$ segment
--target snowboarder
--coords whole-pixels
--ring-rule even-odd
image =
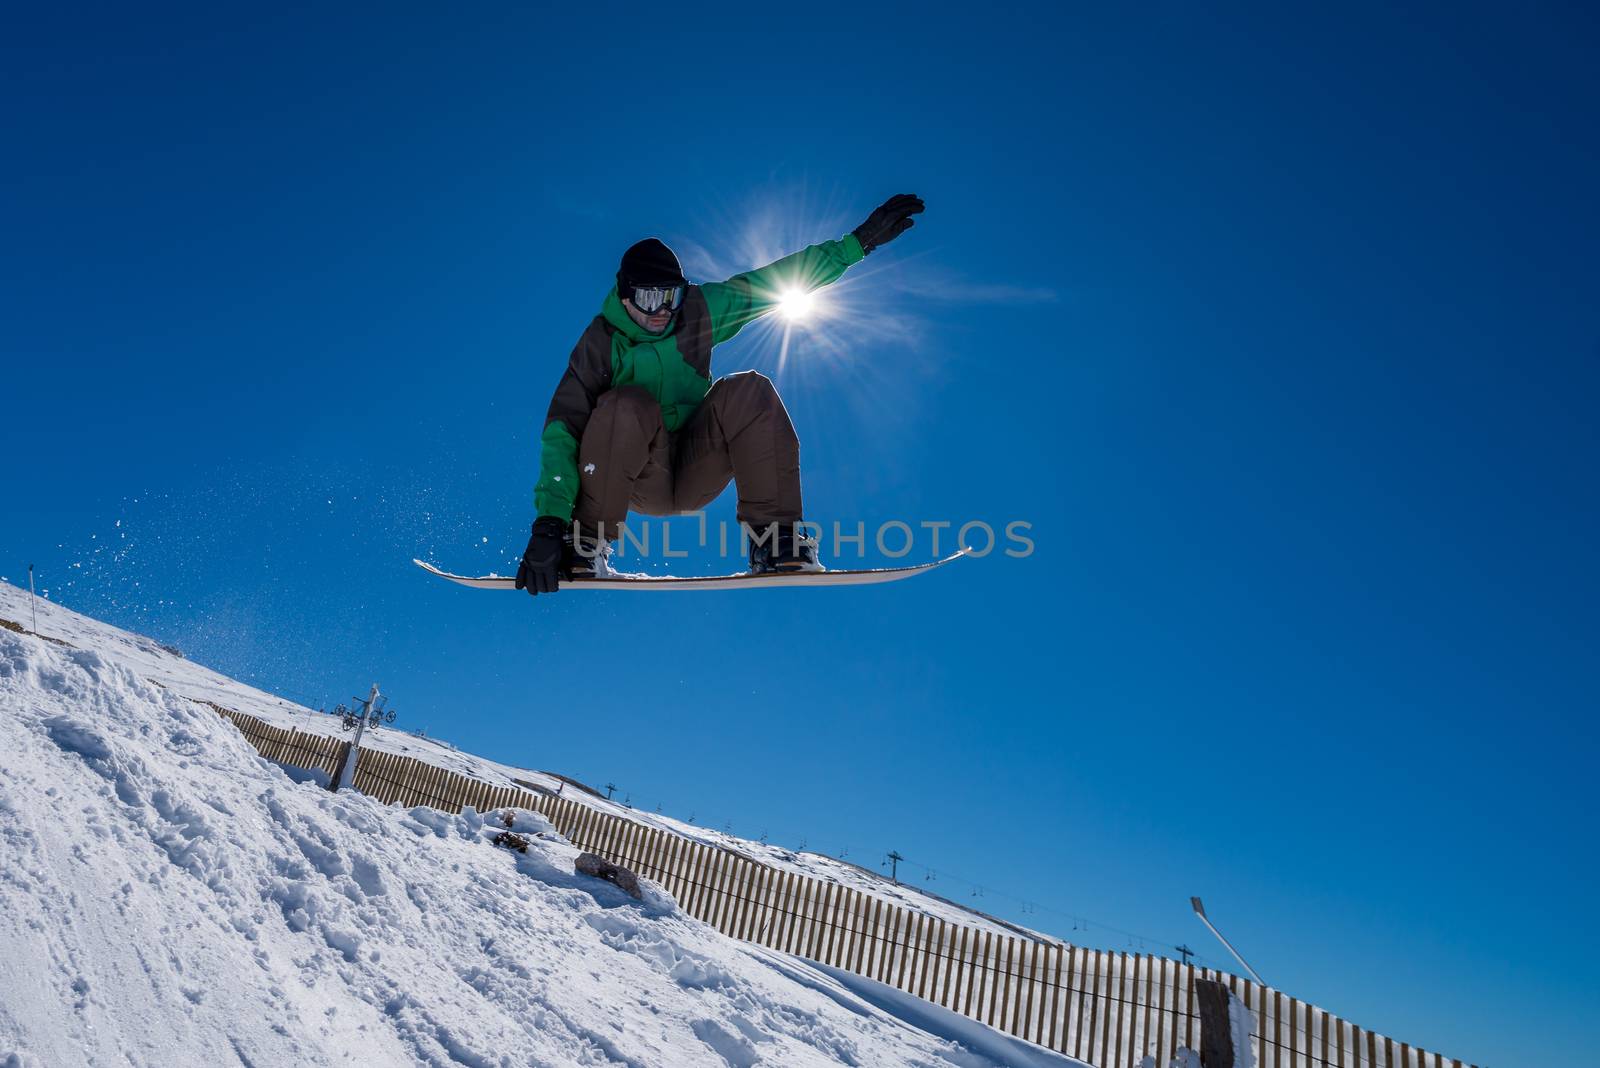
[[[751,572],[822,570],[814,542],[804,536],[797,435],[772,381],[751,370],[711,380],[711,349],[777,306],[785,289],[810,291],[838,280],[850,266],[911,227],[925,204],[914,194],[894,195],[844,238],[820,243],[720,283],[689,284],[673,251],[655,237],[642,240],[625,251],[612,290],[576,345],[550,403],[541,438],[541,471],[535,492],[536,520],[514,585],[533,594],[558,591],[561,579],[606,572],[609,545],[631,509],[649,515],[674,515],[704,508],[734,480],[738,497],[736,519],[749,530]]]

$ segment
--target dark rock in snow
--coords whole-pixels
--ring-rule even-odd
[[[636,875],[630,870],[605,860],[597,855],[585,852],[579,855],[575,861],[575,871],[611,882],[636,899],[643,899]]]
[[[521,853],[526,854],[529,841],[524,837],[509,831],[503,831],[493,837],[492,843]]]

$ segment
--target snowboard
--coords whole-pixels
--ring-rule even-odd
[[[964,548],[942,559],[923,564],[890,568],[809,572],[772,572],[760,574],[741,573],[718,576],[683,577],[620,573],[605,577],[587,577],[561,581],[560,589],[645,591],[738,590],[761,588],[855,586],[883,584],[924,575],[968,554]],[[493,575],[473,577],[450,573],[420,559],[413,559],[414,564],[431,574],[470,588],[515,590],[515,577]]]

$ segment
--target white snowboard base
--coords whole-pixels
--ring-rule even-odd
[[[759,574],[742,573],[720,576],[684,577],[619,574],[602,578],[578,578],[560,582],[560,589],[649,591],[672,590],[716,590],[790,587],[816,587],[872,585],[898,581],[924,574],[968,554],[964,549],[940,560],[904,567],[855,570],[834,570],[815,572],[774,572]],[[416,565],[432,574],[464,586],[481,589],[515,590],[515,578],[494,575],[473,577],[450,573],[419,559],[413,559]]]

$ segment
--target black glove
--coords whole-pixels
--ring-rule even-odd
[[[892,240],[915,224],[911,216],[924,211],[924,204],[920,197],[913,194],[900,194],[891,198],[871,213],[867,220],[853,231],[863,249],[864,254],[870,254],[875,248]]]
[[[560,569],[564,554],[566,528],[560,519],[543,515],[534,522],[530,539],[516,577],[515,588],[527,590],[530,595],[557,592],[559,587]]]

